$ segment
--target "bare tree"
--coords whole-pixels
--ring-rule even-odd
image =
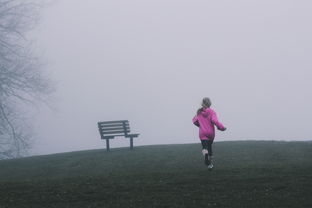
[[[50,91],[49,81],[43,76],[42,67],[38,58],[33,55],[30,42],[26,39],[26,34],[35,24],[38,18],[39,10],[41,6],[34,1],[30,0],[0,0],[0,158],[9,158],[22,156],[30,146],[30,142],[31,134],[27,127],[24,119],[20,116],[19,103],[32,103],[36,100],[41,99]]]

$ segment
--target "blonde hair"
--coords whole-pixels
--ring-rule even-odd
[[[209,108],[211,106],[211,102],[210,98],[206,97],[204,99],[203,97],[202,104],[201,103],[202,107],[197,110],[197,114],[200,114],[205,108]]]

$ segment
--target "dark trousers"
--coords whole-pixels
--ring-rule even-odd
[[[213,140],[201,140],[202,147],[203,149],[207,149],[208,151],[208,155],[211,156],[213,155],[212,148],[212,146]]]

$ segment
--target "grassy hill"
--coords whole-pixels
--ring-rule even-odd
[[[0,208],[26,208],[99,207],[148,207],[188,208],[193,207],[249,207],[282,207],[312,207],[312,142],[238,141],[240,142],[218,142],[214,144],[214,170],[210,171],[205,167],[201,153],[200,144],[168,145],[137,147],[132,151],[126,148],[114,149],[110,152],[103,150],[93,150],[9,160],[0,160]]]

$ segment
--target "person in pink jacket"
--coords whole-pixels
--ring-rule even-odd
[[[202,152],[205,158],[205,163],[208,167],[210,169],[214,168],[213,167],[212,160],[212,144],[214,140],[215,136],[215,126],[216,126],[218,130],[225,131],[226,129],[223,124],[219,122],[216,114],[215,111],[210,108],[211,104],[211,103],[210,99],[206,97],[202,101],[202,107],[198,109],[197,113],[192,120],[194,125],[198,126],[199,128],[199,137],[201,141],[202,145]]]

